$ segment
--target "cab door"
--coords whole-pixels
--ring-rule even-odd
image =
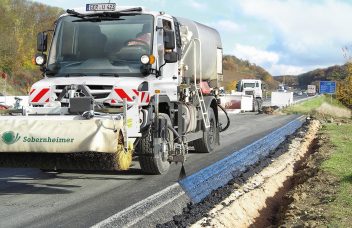
[[[176,101],[177,99],[178,73],[178,62],[172,63],[165,63],[164,56],[165,58],[165,52],[172,51],[176,52],[176,44],[174,50],[166,50],[164,46],[164,30],[166,29],[170,30],[175,31],[173,20],[164,16],[162,16],[157,19],[157,47],[156,45],[157,53],[157,65],[158,70],[160,67],[161,76],[157,78],[157,80],[155,83],[155,89],[160,89],[161,93],[167,95],[171,101]],[[173,32],[173,33],[175,37],[175,32]]]

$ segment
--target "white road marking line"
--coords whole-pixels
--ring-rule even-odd
[[[137,223],[149,215],[153,213],[159,209],[170,203],[181,196],[185,194],[181,187],[178,183],[176,183],[158,192],[139,202],[125,209],[94,225],[92,228],[96,228],[107,227],[115,221],[124,216],[129,215],[127,214],[132,215],[131,211],[134,211],[143,210],[143,214],[139,214],[139,216],[132,221],[124,225],[124,227],[129,227]],[[146,205],[151,205],[151,201],[152,202],[158,198],[161,197],[168,192],[179,187],[181,190],[180,192],[172,197],[165,201],[164,201],[157,206],[156,207],[152,207],[152,209],[146,211],[141,208],[144,208],[148,206]]]

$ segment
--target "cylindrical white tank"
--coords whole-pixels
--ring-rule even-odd
[[[182,58],[184,65],[188,68],[185,72],[185,77],[191,77],[192,82],[195,74],[197,80],[209,81],[211,84],[215,82],[217,85],[219,74],[222,74],[222,45],[220,36],[217,30],[185,18],[176,18],[181,25],[180,31],[182,43]]]

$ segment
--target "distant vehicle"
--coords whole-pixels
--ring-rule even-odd
[[[308,85],[307,88],[307,95],[310,96],[315,96],[316,94],[316,85]]]
[[[262,103],[263,92],[262,91],[263,84],[261,80],[253,79],[243,79],[239,81],[237,85],[237,91],[240,92],[244,92],[245,95],[252,95],[253,97],[253,110],[254,112],[261,111]]]
[[[303,92],[302,91],[298,91],[297,94],[298,96],[302,96],[303,94]]]
[[[277,90],[279,92],[287,92],[287,90],[286,90],[284,85],[282,84],[280,84]]]

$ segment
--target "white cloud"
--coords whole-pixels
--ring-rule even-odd
[[[280,64],[274,64],[268,69],[267,69],[273,76],[280,75],[296,75],[304,73],[308,70],[302,67],[290,65]]]
[[[257,48],[252,46],[237,44],[234,49],[233,54],[238,58],[247,60],[250,62],[262,67],[267,70],[270,74],[274,76],[281,75],[296,75],[301,74],[314,69],[327,67],[328,66],[319,65],[299,66],[295,65],[283,64],[280,63],[280,54],[275,52],[263,50]]]
[[[282,36],[284,44],[291,52],[305,54],[316,51],[322,53],[320,49],[332,48],[339,52],[342,45],[349,43],[352,39],[352,29],[349,28],[349,22],[352,21],[352,5],[345,2],[329,0],[319,1],[289,0],[285,1],[275,0],[264,0],[260,1],[250,0],[240,2],[245,13],[253,17],[264,20],[264,22],[274,26]]]
[[[219,20],[219,21],[212,23],[210,23],[210,27],[216,28],[218,30],[226,32],[235,32],[239,31],[241,27],[236,23],[234,21],[228,20]]]
[[[258,65],[268,65],[276,64],[279,60],[279,54],[274,52],[267,51],[258,49],[256,48],[257,47],[238,44],[236,44],[234,51],[234,55],[239,58],[249,60],[249,61]]]
[[[203,3],[200,3],[194,0],[190,0],[192,1],[189,1],[190,6],[195,9],[199,10],[203,10],[208,8],[207,4]]]

